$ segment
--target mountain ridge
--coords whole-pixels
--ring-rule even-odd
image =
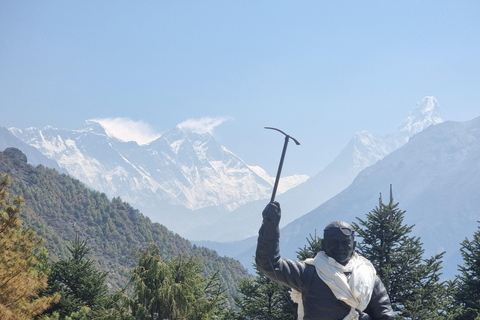
[[[323,228],[332,221],[339,220],[350,222],[357,222],[356,217],[363,218],[378,205],[381,194],[387,195],[392,184],[394,202],[398,202],[400,210],[406,210],[404,223],[414,226],[412,231],[413,235],[421,237],[425,251],[425,255],[430,256],[445,251],[443,267],[444,277],[452,279],[461,260],[460,251],[460,242],[474,234],[480,220],[478,209],[480,202],[478,192],[480,185],[480,116],[472,120],[464,122],[448,121],[429,127],[411,138],[409,142],[358,174],[350,186],[312,211],[281,228],[280,242],[282,255],[287,258],[295,259],[299,245],[305,243],[307,236],[317,234],[321,236]],[[226,244],[204,243],[220,253],[229,252],[247,267],[249,259],[254,253],[256,235],[237,243]],[[243,252],[234,252],[234,247],[243,248]],[[289,213],[282,210],[282,217]],[[261,211],[256,213],[261,218]]]
[[[9,128],[10,133],[58,163],[72,175],[94,189],[105,193],[111,197],[119,196],[138,207],[155,221],[160,222],[181,234],[186,228],[202,224],[221,212],[230,211],[241,205],[250,201],[269,197],[273,182],[261,177],[237,156],[221,145],[208,133],[199,134],[176,127],[148,144],[140,145],[134,141],[124,142],[107,134],[105,128],[93,120],[84,122],[84,127],[79,130],[69,130],[47,127],[43,130],[32,128],[25,129]],[[158,207],[165,207],[176,213],[169,216],[158,213]],[[291,185],[301,183],[305,177],[290,181]],[[283,190],[288,189],[288,179],[281,182]],[[184,220],[193,220],[187,224]]]
[[[212,274],[218,271],[222,282],[232,301],[236,290],[236,283],[248,275],[247,271],[234,259],[219,256],[215,251],[195,245],[159,224],[153,222],[139,211],[117,197],[111,200],[103,193],[89,189],[79,180],[40,165],[34,167],[27,163],[27,158],[18,148],[8,148],[0,154],[0,174],[9,174],[11,182],[9,194],[22,196],[26,201],[20,216],[25,226],[33,230],[44,239],[52,260],[70,257],[67,247],[77,234],[81,239],[85,239],[92,251],[90,256],[102,271],[109,271],[107,281],[111,289],[122,288],[129,279],[129,269],[135,266],[138,252],[145,249],[152,241],[159,247],[162,258],[166,260],[185,254],[199,258],[204,274]]]
[[[72,175],[96,190],[104,192],[111,197],[118,196],[139,208],[155,221],[159,222],[185,237],[194,240],[234,241],[256,234],[257,222],[255,214],[262,209],[271,192],[274,178],[267,175],[263,169],[248,165],[239,157],[220,144],[208,133],[198,133],[176,127],[147,144],[140,145],[135,142],[125,142],[109,135],[101,124],[93,120],[87,120],[81,130],[69,130],[47,127],[43,130],[32,128],[23,131],[11,127],[10,132],[56,161]],[[305,214],[347,187],[361,170],[373,164],[408,141],[410,137],[428,126],[441,122],[438,103],[434,97],[428,96],[419,101],[406,120],[402,122],[397,133],[381,136],[364,131],[357,133],[337,157],[327,167],[314,177],[307,179],[303,176],[281,178],[277,200],[281,201],[289,214],[285,216],[282,226]],[[172,214],[166,215],[159,212],[159,207],[168,210]],[[289,189],[284,187],[285,183],[297,186]]]
[[[374,164],[396,149],[407,143],[408,139],[429,126],[441,123],[440,113],[438,101],[433,96],[427,96],[418,102],[407,118],[400,125],[395,133],[382,136],[373,134],[365,130],[356,133],[335,159],[317,174],[299,185],[278,196],[276,199],[281,202],[284,213],[281,224],[282,227],[314,209],[346,188],[352,183],[357,175],[364,169]],[[184,235],[188,238],[197,241],[203,240],[221,242],[239,241],[248,237],[255,235],[261,222],[258,213],[262,211],[267,202],[261,200],[251,202],[242,206],[211,225],[198,229],[192,229]],[[208,234],[208,238],[203,237]]]

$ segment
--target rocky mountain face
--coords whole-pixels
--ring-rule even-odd
[[[411,137],[428,127],[442,122],[438,101],[433,97],[429,96],[419,101],[405,121],[403,121],[396,132],[385,136],[376,135],[366,131],[357,133],[335,159],[319,173],[296,187],[289,190],[275,199],[281,203],[283,213],[281,227],[313,210],[349,186],[358,174],[364,169],[376,163],[390,153],[407,143]],[[186,234],[187,238],[195,240],[226,241],[237,241],[256,234],[261,222],[261,212],[268,202],[263,200],[251,202],[224,216],[216,222],[203,228],[193,229]]]
[[[180,233],[215,219],[215,216],[233,210],[246,203],[269,197],[273,182],[256,173],[259,169],[253,170],[237,156],[221,145],[208,133],[200,134],[176,128],[147,145],[139,145],[135,142],[124,142],[108,135],[100,124],[94,121],[87,121],[81,130],[65,130],[48,127],[42,130],[31,128],[24,130],[10,128],[10,132],[18,139],[34,148],[91,188],[105,193],[110,197],[119,197],[138,208],[153,220],[161,223],[173,230]],[[303,182],[308,177],[299,177],[300,180],[292,180],[293,185]],[[293,186],[284,184],[284,190]]]

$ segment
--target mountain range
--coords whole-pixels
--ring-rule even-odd
[[[358,133],[351,139],[347,145],[334,160],[316,175],[296,187],[289,190],[276,198],[282,205],[283,214],[281,226],[284,226],[314,209],[343,190],[351,184],[359,172],[377,162],[393,151],[407,143],[411,137],[428,127],[442,122],[438,101],[434,97],[428,96],[418,102],[410,114],[399,126],[397,132],[383,136],[373,134],[365,130]],[[194,240],[205,240],[225,242],[230,241],[237,241],[256,234],[261,220],[260,214],[267,202],[263,200],[251,202],[227,214],[223,218],[208,226],[194,230],[185,234],[187,238]],[[203,235],[209,235],[208,239]]]
[[[154,221],[161,223],[180,234],[184,234],[189,229],[216,219],[218,215],[232,210],[251,201],[268,198],[274,181],[260,167],[250,167],[241,159],[219,143],[208,133],[199,134],[176,127],[147,145],[140,145],[135,142],[125,142],[108,135],[105,130],[97,121],[85,121],[84,127],[79,130],[70,130],[47,127],[42,130],[32,128],[24,129],[10,128],[9,132],[23,144],[34,148],[61,168],[93,189],[104,193],[111,197],[120,197],[138,208]],[[278,188],[280,193],[306,180],[309,176],[292,176],[282,180],[282,185]]]
[[[358,223],[357,217],[362,219],[379,204],[379,198],[383,197],[384,202],[388,203],[390,189],[392,185],[394,202],[399,202],[399,209],[406,210],[404,224],[413,225],[412,235],[420,237],[427,257],[445,251],[443,266],[444,277],[452,279],[457,272],[457,266],[463,262],[460,253],[460,242],[467,238],[472,239],[473,233],[478,229],[480,217],[480,121],[479,117],[466,122],[447,121],[427,128],[411,138],[405,145],[387,155],[383,159],[361,171],[348,187],[315,209],[281,228],[280,246],[283,257],[295,259],[297,250],[307,244],[306,239],[315,234],[322,236],[323,228],[332,221],[339,220]],[[213,248],[221,254],[227,253],[240,260],[246,267],[251,263],[255,248],[256,237],[251,237],[242,241],[229,243],[208,243],[209,247]],[[287,214],[282,204],[282,217]]]
[[[377,205],[380,193],[387,194],[393,184],[393,195],[402,210],[406,210],[406,223],[415,224],[414,233],[421,236],[428,255],[445,250],[445,275],[453,275],[460,260],[458,243],[472,234],[480,217],[477,211],[479,199],[478,189],[479,173],[479,119],[463,123],[442,121],[437,100],[433,97],[426,97],[419,101],[407,119],[402,122],[395,133],[381,136],[364,131],[357,133],[333,161],[314,177],[281,177],[283,192],[276,197],[282,206],[282,252],[289,257],[295,258],[295,251],[305,244],[308,235],[320,231],[331,220],[356,221],[356,217],[362,218]],[[97,122],[87,121],[83,129],[73,131],[48,127],[42,130],[31,128],[22,130],[14,128],[0,130],[0,148],[10,146],[1,143],[19,143],[38,158],[42,156],[85,183],[93,189],[104,192],[110,197],[118,196],[132,204],[154,220],[198,244],[207,246],[223,254],[237,258],[248,268],[251,264],[257,231],[261,223],[261,212],[268,201],[273,181],[261,168],[248,165],[208,134],[198,134],[176,128],[147,145],[139,145],[133,142],[123,142],[107,135],[103,127]]]
[[[92,188],[113,197],[119,196],[139,209],[154,221],[162,223],[170,229],[191,240],[229,241],[240,240],[256,234],[258,226],[258,215],[270,195],[274,180],[261,167],[248,165],[239,157],[220,144],[208,133],[200,134],[177,127],[148,144],[139,146],[136,142],[125,142],[108,135],[100,123],[89,119],[80,130],[70,130],[47,127],[41,130],[34,128],[21,129],[9,128],[10,135],[9,140],[16,138],[23,146],[27,145],[34,148],[63,170]],[[281,178],[277,199],[283,203],[286,214],[282,223],[285,225],[315,208],[348,186],[359,172],[407,142],[408,138],[432,124],[441,123],[438,102],[432,97],[424,97],[395,133],[387,136],[380,136],[364,131],[356,134],[347,146],[331,164],[310,180],[306,175]]]
[[[212,250],[195,245],[158,223],[154,223],[139,211],[117,197],[110,199],[103,193],[89,189],[77,179],[41,165],[35,167],[27,163],[28,157],[17,148],[6,148],[0,155],[0,175],[9,174],[11,184],[7,189],[11,197],[19,195],[25,199],[20,216],[23,225],[31,229],[44,239],[50,257],[53,261],[71,258],[70,247],[77,234],[82,241],[86,241],[90,251],[88,256],[102,272],[108,272],[106,279],[107,285],[113,290],[123,288],[131,277],[130,270],[138,264],[138,254],[153,242],[158,246],[163,260],[168,261],[183,254],[197,258],[205,275],[212,275],[217,273],[231,304],[237,292],[237,286],[240,281],[248,276],[247,270],[237,261],[231,258],[222,257]]]

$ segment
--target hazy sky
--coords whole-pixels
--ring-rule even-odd
[[[140,141],[152,139],[178,125],[212,132],[218,141],[250,164],[264,167],[271,175],[275,175],[284,140],[278,132],[265,130],[265,126],[277,127],[299,140],[301,146],[290,143],[283,173],[316,174],[336,156],[355,133],[364,130],[377,134],[393,133],[419,101],[426,96],[434,96],[439,102],[444,120],[465,121],[480,116],[480,1],[463,1],[215,1],[36,1],[0,0],[0,126],[24,129],[33,126],[40,129],[48,125],[59,128],[79,129],[86,119],[99,119],[119,134],[129,129],[129,136]]]

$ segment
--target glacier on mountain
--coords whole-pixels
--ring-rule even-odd
[[[253,170],[237,156],[221,145],[208,133],[197,133],[177,127],[149,143],[140,145],[133,141],[125,142],[107,134],[103,126],[94,120],[84,122],[84,127],[79,130],[69,130],[47,127],[42,130],[30,128],[24,130],[9,128],[10,132],[51,159],[55,161],[70,174],[92,188],[113,197],[119,197],[137,207],[153,220],[164,224],[180,234],[190,224],[185,222],[185,216],[192,219],[191,225],[204,224],[207,219],[201,216],[207,209],[213,212],[227,212],[233,210],[246,203],[262,199],[267,199],[270,195],[273,183],[273,178],[256,173],[264,170],[257,168]],[[304,181],[309,177],[301,176],[290,178],[286,177],[282,182],[280,193]]]

